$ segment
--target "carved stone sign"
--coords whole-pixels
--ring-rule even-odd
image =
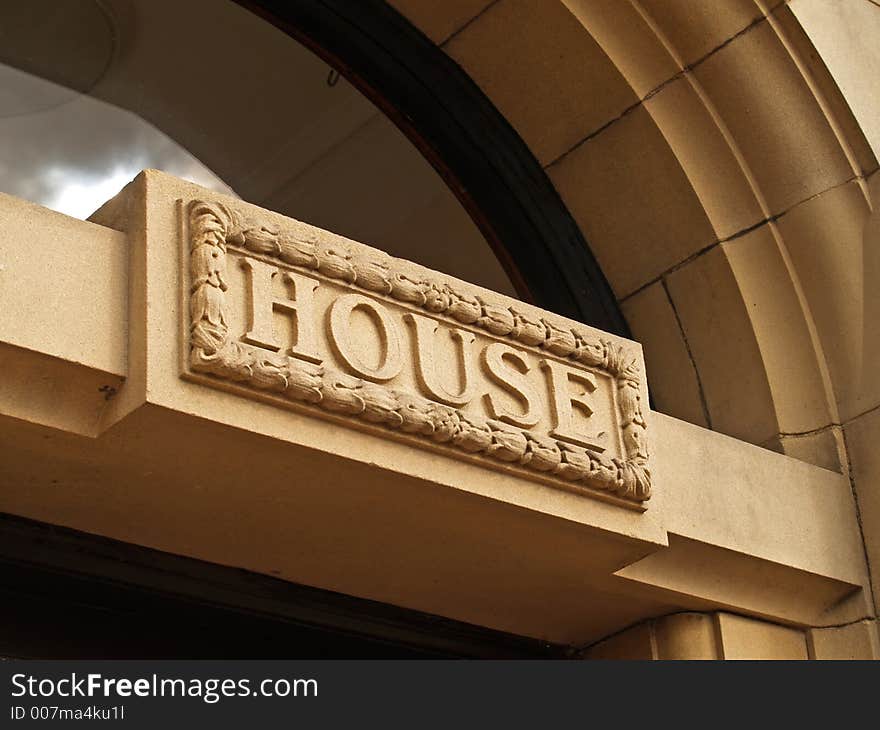
[[[188,244],[188,359],[183,377],[226,387],[231,384],[281,405],[297,408],[444,453],[639,509],[649,497],[651,487],[642,403],[640,357],[636,346],[601,336],[548,313],[537,316],[532,308],[512,306],[510,300],[386,256],[368,247],[291,220],[287,226],[268,220],[255,221],[226,203],[194,201],[184,210],[184,235]]]

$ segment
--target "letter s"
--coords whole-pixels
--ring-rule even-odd
[[[15,686],[21,690],[21,691],[17,693],[13,692],[12,695],[14,697],[20,697],[25,695],[26,689],[24,685],[19,683],[19,678],[23,678],[26,676],[21,673],[12,676],[12,681]]]
[[[517,350],[503,343],[496,342],[487,346],[482,354],[483,365],[491,380],[506,390],[524,405],[524,412],[518,413],[496,402],[494,395],[486,393],[485,398],[488,411],[492,418],[523,428],[530,428],[536,425],[540,419],[539,398],[535,390],[526,377],[529,370],[529,366],[522,354]]]

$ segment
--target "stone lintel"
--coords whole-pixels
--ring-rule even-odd
[[[840,616],[859,618],[865,574],[849,485],[842,476],[649,412],[639,345],[378,252],[368,247],[149,170],[86,223],[65,219],[97,280],[116,277],[128,290],[100,287],[69,292],[64,315],[75,321],[90,317],[96,352],[110,351],[125,366],[111,392],[92,381],[119,367],[105,357],[70,369],[49,328],[29,350],[0,328],[0,347],[15,348],[14,373],[43,370],[59,391],[89,393],[89,429],[75,420],[29,414],[21,391],[0,390],[0,444],[16,444],[0,461],[0,510],[146,546],[551,641],[584,645],[646,618],[684,609],[736,611],[806,626],[838,624]],[[30,205],[22,215],[33,231],[58,215]],[[127,241],[126,273],[113,247],[96,248],[89,240]],[[58,255],[71,243],[48,235],[42,243]],[[5,256],[16,241],[2,237],[0,255]]]

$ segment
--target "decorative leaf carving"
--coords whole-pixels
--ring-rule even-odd
[[[642,502],[650,498],[651,484],[638,362],[624,347],[541,318],[530,317],[510,307],[462,294],[445,282],[416,280],[395,268],[395,259],[351,255],[342,245],[319,246],[314,238],[245,219],[223,203],[195,201],[189,207],[190,253],[190,369],[284,395],[289,400],[360,419],[507,464],[513,464],[569,484],[607,491],[632,502]],[[448,317],[460,323],[480,327],[492,334],[607,372],[617,382],[617,398],[626,459],[608,458],[589,450],[451,408],[416,395],[366,381],[291,357],[274,354],[229,338],[226,297],[226,253],[228,244],[278,259],[288,265],[307,269]]]

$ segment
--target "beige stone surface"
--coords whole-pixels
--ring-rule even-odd
[[[729,660],[736,659],[745,660],[766,659],[789,660],[804,660],[808,659],[806,638],[803,631],[726,613],[719,613],[716,617],[722,658]]]
[[[120,315],[126,311],[128,254],[125,236],[119,232],[81,221],[0,193],[0,218],[4,223],[0,238],[0,341],[55,357],[118,376],[126,374],[125,321]]]
[[[825,365],[821,346],[814,336],[811,312],[801,293],[799,276],[787,259],[787,252],[772,222],[721,246],[732,270],[761,353],[763,368],[767,375],[780,430],[784,433],[800,433],[826,426],[836,415],[828,381],[822,376]]]
[[[835,624],[864,618],[869,610],[869,599],[859,588],[867,585],[867,574],[849,478],[656,413],[652,415],[657,439],[654,470],[658,497],[662,499],[670,546],[616,572],[618,578],[654,587],[656,600],[678,601],[687,608],[702,610],[712,605],[813,626]]]
[[[854,659],[877,659],[880,655],[876,620],[862,621],[842,626],[802,630],[727,613],[685,612],[661,617],[632,626],[587,648],[583,655],[584,659],[664,660],[765,659],[779,660],[806,659],[831,660]]]
[[[441,44],[485,9],[492,4],[492,0],[446,0],[439,2],[432,0],[390,0],[390,4],[401,13],[414,25],[437,44]]]
[[[547,171],[582,230],[618,298],[622,298],[713,242],[716,238],[714,230],[674,152],[645,108],[639,107],[567,155]]]
[[[621,305],[634,338],[643,345],[653,405],[660,412],[703,426],[708,426],[701,401],[701,396],[695,368],[690,356],[674,311],[661,282],[653,284],[625,300]]]
[[[655,639],[658,659],[679,660],[710,660],[719,658],[716,633],[712,615],[697,613],[679,613],[654,620]]]
[[[771,390],[757,338],[742,294],[723,248],[717,246],[673,273],[667,279],[670,296],[680,319],[701,380],[713,427],[717,431],[755,443],[763,443],[777,434],[779,429]]]
[[[852,177],[856,174],[835,134],[832,124],[771,23],[763,22],[732,41],[694,69],[694,73],[729,128],[772,213],[779,213],[804,200]]]
[[[880,395],[874,395],[878,386],[874,366],[880,359],[880,287],[872,286],[870,282],[877,282],[880,275],[880,218],[880,174],[874,173],[868,180],[868,188],[873,209],[864,229],[862,255],[864,278],[863,320],[861,329],[863,341],[860,370],[862,375],[860,383],[864,393],[868,395],[867,401],[859,411],[864,412],[880,404]]]
[[[110,397],[118,391],[128,371],[126,337],[128,250],[125,236],[117,231],[80,221],[0,193],[0,219],[4,220],[0,240],[0,303],[0,413],[26,421],[96,437]]]
[[[828,191],[794,208],[779,219],[777,225],[796,270],[817,329],[832,385],[840,421],[845,421],[880,402],[880,386],[872,373],[877,367],[867,359],[870,345],[865,336],[866,318],[871,316],[869,303],[877,296],[868,276],[865,258],[874,243],[865,235],[870,209],[863,188],[855,181]]]
[[[599,44],[640,99],[645,97],[682,70],[675,57],[657,34],[653,25],[632,3],[623,3],[616,0],[562,0],[564,4]]]
[[[124,377],[112,374],[62,359],[0,342],[0,415],[85,436],[96,437],[102,432],[104,414],[110,401],[123,385]],[[0,459],[9,458],[16,448],[14,437],[0,446]]]
[[[875,659],[880,657],[880,648],[876,620],[862,621],[843,626],[802,630],[727,613],[686,612],[673,614],[637,624],[589,647],[584,653],[584,659],[664,660],[763,659],[779,660],[806,659],[830,660]]]
[[[855,509],[847,476],[821,468],[655,413],[653,418],[657,427],[657,457],[655,469],[658,483],[676,484],[663,491],[668,518],[667,529],[681,536],[734,550],[748,549],[751,554],[782,564],[795,566],[818,575],[835,575],[855,583],[863,581],[866,574],[860,538],[855,526]],[[807,513],[823,515],[821,520],[806,520]]]
[[[822,62],[827,67],[844,96],[876,156],[880,156],[880,91],[873,80],[880,76],[880,52],[877,41],[880,30],[880,9],[870,0],[857,1],[847,0],[792,0],[787,4],[815,47]]]
[[[787,563],[764,559],[758,555],[766,546],[757,546],[746,551],[728,549],[699,540],[681,537],[669,532],[669,550],[658,551],[635,563],[622,568],[615,575],[622,581],[618,588],[621,592],[649,596],[655,601],[692,611],[720,609],[742,612],[768,619],[801,625],[827,625],[858,620],[869,613],[864,587],[864,577],[846,580],[800,569]]]
[[[826,660],[859,660],[880,659],[880,638],[876,620],[871,620],[838,627],[812,629],[807,632],[808,647],[811,659]]]
[[[876,604],[880,595],[880,447],[880,409],[875,409],[853,420],[844,427],[847,448],[851,464],[851,472],[858,498],[861,527],[872,575],[874,599]]]
[[[644,102],[647,110],[675,153],[719,239],[727,238],[761,221],[765,216],[739,154],[736,142],[730,138],[726,126],[692,74],[688,74],[662,87],[658,92]]]
[[[733,0],[721,3],[702,3],[685,0],[640,0],[640,4],[659,32],[666,37],[685,65],[693,64],[731,40],[735,36],[763,17],[759,4],[751,0]],[[772,8],[779,5],[782,0],[772,0],[766,4]]]
[[[617,116],[637,99],[630,86],[577,18],[561,2],[538,0],[500,0],[444,46],[447,53],[469,74],[521,136],[541,163],[548,164]]]
[[[846,450],[843,440],[843,428],[835,425],[804,434],[778,436],[766,444],[767,447],[796,459],[838,472],[845,471],[847,462],[846,455]]]
[[[800,434],[820,429],[835,421],[837,415],[833,389],[827,373],[823,347],[798,273],[778,232],[770,223],[716,247],[668,276],[668,286],[702,383],[714,429],[756,443],[764,443],[780,434]]]
[[[596,660],[653,660],[657,658],[654,636],[653,622],[647,621],[627,629],[588,648],[585,654],[585,659]]]
[[[791,8],[790,3],[784,3],[769,17],[777,32],[784,41],[793,57],[797,59],[798,66],[811,88],[815,98],[827,117],[842,149],[848,157],[852,169],[862,174],[868,174],[877,169],[877,158],[847,99],[843,89],[838,83],[810,36],[810,32],[805,28]]]

